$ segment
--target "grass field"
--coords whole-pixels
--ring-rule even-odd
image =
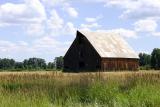
[[[72,74],[56,72],[14,72],[16,73],[10,72],[0,72],[0,107],[160,107],[160,71],[141,71],[139,72],[115,72],[93,73],[84,73]]]

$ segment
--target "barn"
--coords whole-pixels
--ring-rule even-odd
[[[138,70],[139,64],[139,58],[137,54],[135,52],[119,34],[113,33],[100,32],[82,31],[77,31],[77,34],[75,39],[70,47],[66,53],[64,57],[64,71],[70,71],[74,72],[85,71],[98,71],[96,70],[105,71],[110,71],[129,70],[131,71]]]

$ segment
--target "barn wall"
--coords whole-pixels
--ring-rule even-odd
[[[76,45],[77,43],[77,39],[75,39],[71,46],[64,57],[64,70],[70,70],[68,69],[73,70],[77,70],[78,66],[77,63],[76,59],[77,61],[78,54],[78,50]]]
[[[101,68],[104,72],[106,70],[110,71],[114,71],[115,69],[115,71],[120,70],[130,70],[135,71],[133,70],[138,70],[139,64],[138,59],[133,59],[119,58],[103,58],[101,62],[101,67],[103,68]]]
[[[82,33],[77,32],[77,36],[70,48],[64,57],[64,70],[68,70],[73,72],[76,71],[91,71],[101,69],[101,59],[99,55],[95,50],[88,40],[87,41],[86,37],[81,34]]]

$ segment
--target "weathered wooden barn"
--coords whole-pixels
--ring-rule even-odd
[[[77,31],[77,35],[75,39],[70,47],[64,57],[64,70],[75,72],[82,71],[94,71],[98,70],[107,71],[129,70],[137,70],[139,65],[139,57],[125,41],[120,35],[113,33],[96,32],[82,31],[83,32]]]

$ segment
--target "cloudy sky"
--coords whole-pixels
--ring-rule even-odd
[[[56,55],[57,56],[64,55],[69,46],[75,38],[76,32],[77,29],[84,30],[98,31],[101,30],[108,32],[116,32],[123,36],[133,48],[137,52],[145,52],[150,53],[153,48],[160,47],[160,25],[159,27],[160,19],[160,0],[96,0],[0,0],[0,57],[2,58],[6,57],[9,58],[13,58],[19,61],[21,61],[26,58],[33,57],[40,57],[45,59],[48,61],[52,61]]]

